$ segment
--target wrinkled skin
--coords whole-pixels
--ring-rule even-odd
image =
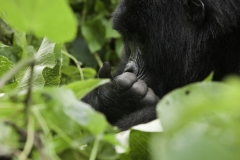
[[[111,65],[107,62],[101,67],[97,75],[101,78],[111,78],[111,82],[100,87],[88,94],[83,100],[91,105],[97,110],[105,114],[109,122],[123,130],[127,129],[134,125],[148,122],[156,118],[155,107],[160,98],[173,89],[180,87],[193,82],[201,81],[214,71],[214,80],[221,80],[225,75],[233,73],[239,73],[240,69],[239,63],[240,43],[240,0],[174,0],[170,1],[166,0],[121,0],[113,15],[113,27],[122,35],[125,47],[125,52],[116,73],[112,77],[111,72]]]

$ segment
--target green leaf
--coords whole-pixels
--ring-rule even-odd
[[[88,156],[87,158],[85,154],[84,156],[80,154],[80,152],[69,148],[69,149],[62,153],[61,152],[60,158],[61,156],[61,160],[85,160],[89,158]]]
[[[119,158],[119,154],[117,154],[114,146],[109,144],[110,143],[101,142],[99,145],[99,149],[97,155],[97,159],[102,160],[118,160]]]
[[[155,133],[144,132],[136,130],[131,130],[129,140],[129,152],[125,153],[126,154],[121,154],[120,159],[121,160],[146,160],[150,159],[151,153],[151,152],[148,146],[149,141],[151,136],[155,134]]]
[[[54,41],[60,42],[64,42],[72,40],[75,36],[77,31],[77,24],[73,13],[65,0],[19,0],[18,1],[12,0],[0,0],[0,11],[4,11],[4,19],[6,19],[11,26],[22,31],[34,33],[38,37],[42,37],[46,36]]]
[[[3,56],[0,55],[0,78],[8,71],[14,66],[13,62],[12,62],[7,58]]]
[[[121,37],[119,33],[115,30],[112,29],[112,20],[109,20],[107,25],[106,34],[106,38],[120,38]]]
[[[154,155],[154,160],[176,160],[180,159],[189,160],[195,159],[196,160],[210,160],[214,159],[221,160],[230,159],[237,160],[240,156],[239,151],[240,145],[239,130],[240,120],[239,122],[240,104],[240,80],[235,79],[231,79],[230,85],[213,82],[205,82],[193,84],[174,91],[164,97],[163,98],[158,105],[157,111],[162,123],[164,130],[164,134],[153,139],[151,144]]]
[[[94,11],[96,12],[100,12],[101,13],[105,11],[106,11],[106,9],[104,3],[101,1],[96,1],[94,7]]]
[[[80,63],[84,62],[84,65],[88,67],[91,67],[96,68],[97,64],[96,60],[94,56],[89,49],[89,48],[88,44],[89,45],[84,38],[80,35],[71,43],[72,44],[68,46],[68,50],[70,54],[71,53],[74,57],[78,59],[79,62],[80,60]]]
[[[34,82],[33,83],[33,89],[40,88],[51,85],[59,85],[60,83],[60,71],[62,63],[61,53],[61,49],[62,45],[54,43],[45,38],[42,43],[39,50],[36,55],[36,62],[34,67],[33,78]],[[22,92],[27,90],[28,83],[30,76],[30,67],[26,72],[21,81],[18,87],[21,93]]]
[[[1,89],[0,88],[0,92],[8,94],[11,94],[14,89],[18,86],[18,82],[14,80],[14,82],[6,85]]]
[[[19,148],[18,141],[18,137],[17,135],[12,128],[13,127],[8,126],[5,124],[1,122],[0,121],[0,126],[1,130],[0,135],[0,154],[2,155],[6,155],[11,156],[13,152],[14,151],[18,149]]]
[[[21,57],[22,53],[22,49],[18,46],[10,46],[2,45],[0,44],[1,45],[0,48],[0,55],[7,57],[9,60],[15,63],[17,63],[17,62]]]
[[[28,56],[27,51],[27,46],[26,33],[18,30],[15,30],[14,33],[14,37],[13,42],[14,40],[14,45],[16,45],[20,47],[21,47],[21,48],[23,51],[21,57],[22,58],[24,58]]]
[[[14,31],[13,30],[6,22],[1,19],[0,20],[0,33],[2,37],[3,35],[8,37],[13,34]]]
[[[94,78],[96,75],[97,74],[95,69],[91,68],[88,68],[86,67],[82,69],[83,73],[85,79]]]
[[[79,71],[77,67],[73,66],[63,66],[61,69],[62,74],[66,75],[67,76],[73,80],[75,81],[81,79]],[[84,67],[86,68],[82,68],[83,76],[84,74],[84,79],[90,79],[95,78],[96,74],[96,70],[92,68]]]
[[[18,116],[20,112],[24,110],[24,105],[20,103],[15,103],[6,101],[2,102],[0,100],[0,111],[1,109],[0,115],[0,119],[11,119],[13,118],[9,116],[14,116],[14,114],[18,114]]]
[[[69,0],[67,1],[71,4],[78,4],[80,2],[84,2],[84,0]]]
[[[81,28],[83,36],[86,40],[88,44],[89,50],[90,48],[91,53],[95,53],[97,51],[101,49],[106,40],[105,35],[106,30],[105,27],[106,27],[103,21],[102,16],[99,16],[95,18],[88,21],[84,22]]]
[[[222,133],[222,137],[217,135],[222,131],[216,128],[212,128],[206,125],[199,123],[193,123],[189,125],[171,135],[165,135],[167,134],[159,135],[155,135],[151,141],[151,150],[153,154],[153,160],[212,160],[238,160],[240,156],[238,146],[232,145],[234,146],[229,146],[234,140],[231,134],[226,132]]]
[[[96,136],[104,132],[106,129],[108,125],[104,115],[100,113],[95,112],[90,106],[80,101],[75,99],[75,106],[73,102],[71,106],[69,105],[64,107],[64,111],[66,115],[79,124],[89,130],[92,134]]]
[[[37,102],[42,101],[38,98],[44,99],[44,104],[45,102],[47,107],[43,110],[43,114],[47,122],[52,126],[54,130],[62,130],[62,133],[67,133],[71,135],[71,132],[76,134],[79,129],[76,124],[82,126],[88,130],[94,135],[98,135],[104,132],[107,128],[108,124],[104,116],[104,115],[93,110],[92,107],[76,99],[72,91],[62,88],[46,88],[37,92],[39,94],[34,94],[35,100]]]
[[[49,67],[44,68],[43,72],[43,76],[45,81],[45,86],[54,86],[54,85],[56,86],[60,84],[61,72],[62,60],[62,56],[61,51],[62,45],[60,44],[56,44],[54,48],[55,64],[55,66],[53,68]]]
[[[14,63],[11,61],[6,57],[0,55],[0,79],[1,81],[2,77],[14,67]],[[18,84],[14,76],[9,82],[8,80],[8,84],[4,86],[2,86],[4,87],[0,89],[0,94],[1,92],[6,93],[11,93],[11,90],[15,88],[16,88],[17,84]]]
[[[89,79],[89,80],[74,82],[65,86],[63,87],[65,87],[72,90],[75,94],[77,98],[81,99],[82,98],[88,93],[99,86],[109,82],[109,80],[107,79]]]
[[[211,72],[208,77],[205,78],[204,81],[207,82],[213,81],[214,72]]]
[[[228,89],[228,86],[220,83],[202,82],[203,83],[198,83],[186,86],[180,89],[177,89],[164,97],[158,105],[157,109],[159,117],[163,126],[165,132],[171,132],[181,127],[185,124],[192,121],[197,119],[204,114],[222,109],[221,104],[219,103],[221,99],[224,95],[224,90]]]

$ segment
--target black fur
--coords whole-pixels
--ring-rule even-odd
[[[137,124],[144,123],[156,118],[155,107],[159,97],[160,98],[171,90],[193,82],[200,81],[207,77],[214,70],[214,80],[219,80],[227,74],[235,73],[239,73],[240,69],[240,1],[238,0],[133,0],[121,0],[113,15],[113,27],[120,32],[123,38],[125,47],[125,53],[116,74],[111,82],[98,88],[86,96],[83,101],[89,103],[97,110],[103,112],[111,123],[118,126],[123,130]],[[101,69],[100,78],[112,78],[110,74],[102,71],[109,71],[109,64],[105,64]],[[128,75],[124,72],[133,72]],[[150,87],[154,93],[149,89]]]

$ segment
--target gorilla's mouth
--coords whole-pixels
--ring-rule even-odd
[[[144,59],[143,59],[141,50],[137,47],[133,49],[132,49],[130,57],[128,62],[124,70],[124,72],[129,72],[134,73],[137,77],[137,78],[141,80],[145,80],[146,78],[147,76],[148,78],[148,73],[149,73],[145,64]]]
[[[134,59],[135,60],[129,60],[129,61],[126,66],[124,70],[124,72],[129,72],[134,73],[137,77],[137,79],[144,80],[148,75],[148,73],[146,67],[143,63],[142,61],[140,66],[138,61]]]
[[[146,62],[146,58],[140,48],[136,45],[133,45],[133,44],[129,46],[131,54],[130,55],[128,62],[125,67],[124,72],[129,72],[134,73],[137,77],[138,80],[142,80],[151,88],[155,91],[154,85],[156,85],[154,75],[154,73],[147,67]]]

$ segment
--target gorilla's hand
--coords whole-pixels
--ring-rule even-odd
[[[156,96],[151,88],[148,88],[147,84],[142,80],[138,80],[135,74],[128,72],[126,72],[118,76],[114,79],[112,83],[116,86],[119,93],[124,94],[131,97],[132,96],[136,102],[139,102],[143,105],[139,105],[143,107],[147,105],[156,105],[157,101],[158,103],[159,98]]]
[[[148,87],[146,83],[142,80],[138,80],[135,74],[129,72],[125,72],[122,74],[112,79],[111,70],[111,65],[106,61],[103,66],[99,70],[98,77],[103,78],[109,78],[113,80],[109,83],[98,88],[98,100],[100,105],[98,108],[98,110],[106,114],[107,117],[110,122],[114,123],[123,117],[129,114],[146,107],[155,107],[159,99],[154,93],[152,89]]]

